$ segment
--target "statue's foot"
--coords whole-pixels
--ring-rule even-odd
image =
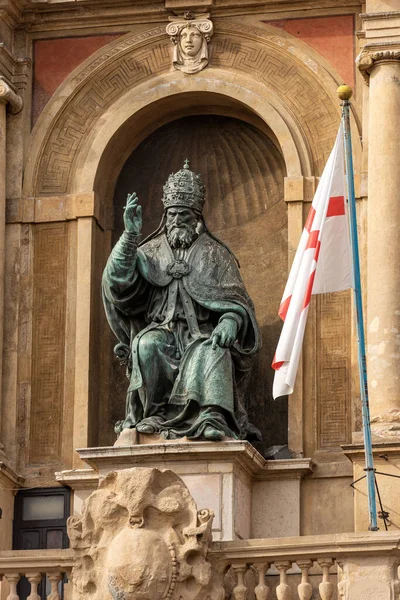
[[[148,434],[153,434],[157,431],[156,430],[152,425],[145,423],[143,424],[138,424],[136,427],[136,428],[139,433]]]
[[[203,434],[204,438],[211,441],[220,441],[224,439],[225,435],[223,432],[208,425],[208,426],[205,427]]]

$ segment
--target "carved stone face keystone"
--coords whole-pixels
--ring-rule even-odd
[[[190,74],[197,73],[206,67],[209,60],[208,47],[213,31],[213,23],[207,18],[208,14],[203,17],[199,16],[189,19],[177,18],[167,25],[166,31],[174,45],[173,54],[173,64],[175,68],[185,73]]]

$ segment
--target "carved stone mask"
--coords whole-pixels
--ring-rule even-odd
[[[187,19],[181,18],[177,18],[167,25],[166,31],[174,45],[173,56],[173,64],[176,69],[188,74],[197,73],[207,66],[209,58],[208,53],[208,47],[213,31],[213,24],[207,17],[207,15]]]

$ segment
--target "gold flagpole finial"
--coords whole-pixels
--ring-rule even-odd
[[[353,94],[353,91],[351,87],[345,84],[342,85],[337,88],[337,94],[340,99],[344,101],[349,101]]]

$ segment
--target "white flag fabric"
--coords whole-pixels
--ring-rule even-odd
[[[353,286],[352,279],[351,255],[345,197],[345,181],[343,135],[343,129],[341,125],[334,145],[317,188],[292,266],[278,313],[284,323],[272,365],[275,372],[273,388],[273,399],[292,393],[294,386],[302,345],[311,295],[344,290]]]

